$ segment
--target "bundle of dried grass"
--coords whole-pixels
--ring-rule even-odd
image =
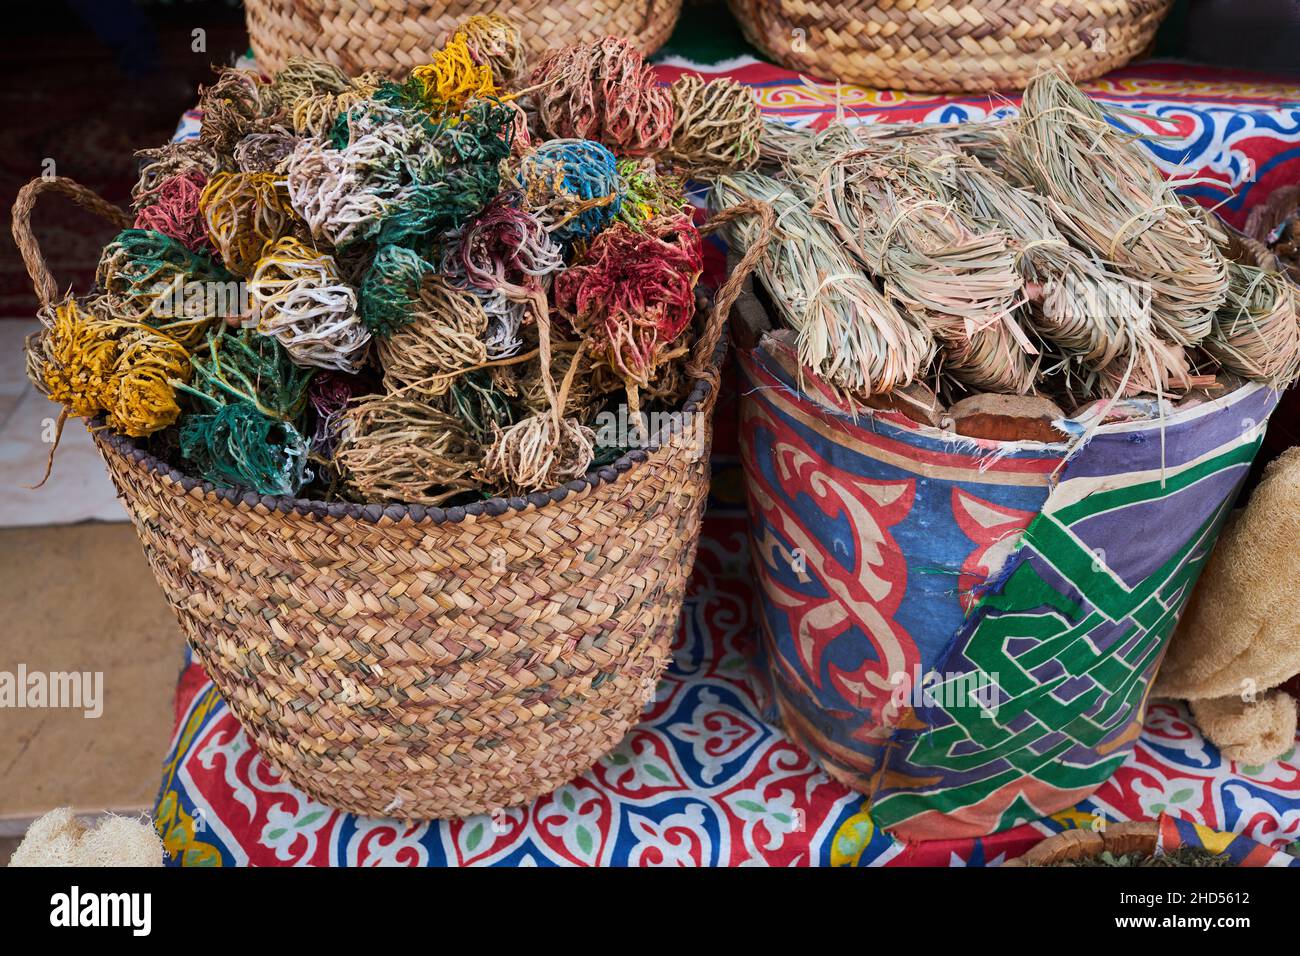
[[[1061,224],[1072,238],[1134,279],[1150,284],[1153,316],[1158,331],[1175,344],[1197,345],[1210,332],[1215,314],[1224,301],[1228,287],[1227,264],[1206,229],[1183,205],[1171,186],[1129,135],[1111,125],[1100,107],[1058,72],[1048,72],[1034,79],[1024,93],[1020,120],[1009,135],[1009,150],[1016,164],[1036,190],[1058,203]]]
[[[1225,303],[1215,316],[1211,332],[1201,346],[1227,370],[1249,379],[1266,382],[1283,389],[1300,375],[1300,322],[1297,318],[1297,298],[1295,286],[1286,275],[1234,262],[1229,264],[1229,288]]]
[[[1008,233],[976,223],[952,198],[958,154],[938,141],[920,134],[846,150],[825,162],[817,176],[815,214],[827,221],[865,269],[883,279],[886,291],[923,319],[943,348],[943,370],[967,385],[999,392],[1024,393],[1032,387],[1038,367],[1037,348],[1016,320],[1016,310],[1023,301],[1023,284]]]
[[[1040,195],[1013,185],[971,156],[964,156],[954,165],[956,194],[974,218],[1006,232],[1031,301],[1026,316],[1039,334],[1055,345],[1065,358],[1095,372],[1124,356],[1139,354],[1145,366],[1155,337],[1147,288],[1110,268],[1098,258],[1072,246],[1058,228],[1052,213],[1053,204]]]
[[[814,219],[806,201],[788,186],[763,174],[750,172],[720,177],[710,195],[710,207],[716,211],[753,199],[772,205],[777,216],[777,234],[757,268],[780,313],[797,334],[801,362],[852,396],[865,397],[906,385],[914,380],[929,360],[934,346],[923,325],[900,310],[849,257],[826,224]],[[744,251],[755,240],[759,223],[749,219],[730,224],[725,231],[728,241]]]

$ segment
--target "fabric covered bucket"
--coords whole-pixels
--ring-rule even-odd
[[[871,797],[871,817],[903,840],[982,836],[1070,807],[1102,784],[1122,763],[1140,732],[1147,695],[1174,625],[1254,457],[1279,394],[1254,384],[1153,419],[1101,425],[1071,456],[1071,442],[1009,442],[968,438],[890,410],[850,413],[807,381],[797,386],[797,363],[772,336],[742,354],[741,452],[745,468],[765,672],[775,718],[833,777]],[[1067,421],[1065,433],[1083,434],[1084,421]]]

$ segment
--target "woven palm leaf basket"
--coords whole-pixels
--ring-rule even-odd
[[[1148,47],[1173,0],[1059,0],[1053,4],[1008,0],[728,0],[748,40],[781,64],[816,76],[876,88],[931,92],[974,92],[1022,89],[1033,75],[1048,66],[1061,66],[1077,81],[1091,79],[1127,63]]]
[[[312,501],[219,488],[181,473],[125,437],[92,424],[93,436],[144,547],[147,559],[191,647],[261,752],[295,785],[330,806],[361,814],[420,819],[479,813],[527,801],[575,777],[616,745],[649,701],[667,659],[694,559],[709,480],[710,414],[715,401],[722,326],[752,259],[721,288],[697,338],[689,373],[697,379],[678,416],[643,447],[550,491],[450,507]],[[35,179],[21,191],[14,208],[14,235],[40,299],[47,306],[61,298],[31,231],[32,206],[41,192],[58,191],[121,228],[127,214],[69,179]]]
[[[678,20],[683,0],[566,0],[562,2],[483,0],[393,0],[389,2],[358,2],[354,0],[245,0],[248,33],[260,68],[271,72],[281,69],[292,56],[306,56],[332,62],[351,76],[365,69],[376,69],[395,76],[426,62],[440,48],[443,36],[473,15],[501,14],[517,26],[533,58],[553,48],[608,35],[626,37],[647,54],[665,43]]]

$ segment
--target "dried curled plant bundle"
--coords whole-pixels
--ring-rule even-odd
[[[622,379],[616,374],[606,374],[603,383],[599,381],[594,367],[595,361],[587,351],[580,353],[575,347],[555,351],[551,367],[552,379],[562,382],[576,358],[579,365],[561,415],[586,423],[597,407],[596,401],[600,392],[609,393],[623,386]],[[529,364],[518,381],[519,403],[533,413],[548,411],[550,402],[543,380],[543,374],[540,364]]]
[[[78,301],[70,296],[56,306],[43,308],[38,315],[42,328],[28,337],[26,344],[27,377],[41,393],[65,406],[72,415],[89,419],[111,407],[115,400],[114,372],[119,352],[118,338],[122,327],[108,315],[102,300]]]
[[[1130,136],[1111,125],[1100,107],[1060,74],[1051,71],[1033,79],[1024,95],[1020,118],[1010,135],[1010,148],[1016,164],[1036,190],[1054,201],[1060,211],[1060,222],[1071,238],[1136,280],[1150,283],[1153,315],[1157,330],[1168,340],[1179,345],[1197,345],[1210,331],[1214,316],[1227,295],[1227,264],[1199,218],[1185,209],[1172,187]]]
[[[298,220],[283,182],[273,173],[218,173],[206,185],[199,199],[199,208],[206,221],[210,240],[229,270],[241,276],[249,276],[266,249],[278,239],[294,230]]]
[[[153,230],[175,239],[192,252],[207,251],[210,246],[206,222],[200,210],[200,199],[207,182],[207,175],[199,168],[190,168],[185,171],[164,178],[151,190],[141,195],[134,226],[138,229]]]
[[[815,214],[827,221],[865,269],[883,279],[886,291],[923,319],[944,350],[944,370],[967,385],[1016,393],[1027,391],[1036,377],[1038,349],[1015,318],[1023,297],[1023,285],[1009,237],[1003,230],[983,227],[963,211],[953,197],[957,154],[933,139],[917,135],[848,150],[825,162],[817,179]]]
[[[416,398],[389,395],[366,398],[349,407],[340,417],[335,463],[343,474],[346,486],[360,500],[376,500],[438,505],[457,494],[474,489],[472,474],[479,462],[482,451],[459,419]]]
[[[1092,370],[1108,365],[1119,356],[1147,349],[1155,335],[1146,287],[1110,269],[1100,260],[1071,245],[1055,224],[1049,199],[1012,185],[972,157],[964,157],[955,165],[957,195],[974,218],[1006,232],[1024,281],[1042,291],[1027,314],[1033,327],[1070,359]]]
[[[536,93],[536,108],[540,124],[550,138],[572,138],[597,141],[622,155],[639,156],[658,153],[669,145],[673,124],[673,102],[668,90],[659,86],[650,65],[645,64],[643,56],[626,38],[606,37],[559,50],[547,56],[532,73],[532,85],[543,87]]]
[[[341,280],[333,257],[324,255],[293,237],[284,237],[270,246],[258,262],[248,285],[259,332],[276,338],[297,364],[356,373],[365,362],[371,335],[358,316],[356,291]]]
[[[251,133],[240,140],[233,151],[233,158],[240,172],[279,173],[298,143],[299,137],[280,127],[263,132]]]
[[[144,437],[176,423],[181,413],[176,393],[177,383],[188,382],[192,371],[189,353],[179,342],[151,329],[135,328],[125,332],[121,338],[111,386],[112,402],[105,407],[107,425],[113,429],[131,437]]]
[[[616,368],[629,386],[629,400],[635,412],[638,398],[630,390],[647,386],[694,315],[694,289],[703,267],[701,238],[687,214],[646,222],[640,232],[619,222],[595,238],[585,256],[555,278],[554,296],[557,308],[586,340],[596,358]]]
[[[753,198],[771,205],[777,214],[777,234],[756,270],[786,323],[797,332],[800,361],[829,382],[854,395],[866,397],[910,384],[922,371],[933,352],[933,341],[925,327],[882,294],[849,256],[826,224],[814,218],[806,201],[785,184],[762,174],[750,172],[720,177],[710,195],[710,208],[717,212]],[[755,240],[757,224],[746,219],[725,228],[727,240],[743,251]]]
[[[1286,275],[1230,261],[1229,266],[1230,285],[1225,303],[1216,315],[1211,332],[1202,342],[1202,347],[1228,371],[1279,388],[1286,388],[1300,376],[1300,321],[1297,316],[1297,289]]]
[[[458,373],[478,366],[487,361],[487,349],[484,339],[488,326],[488,316],[478,298],[470,292],[457,289],[441,276],[426,275],[421,282],[417,298],[411,308],[411,322],[378,341],[377,352],[384,375],[384,387],[391,393],[401,392],[430,399],[443,395],[451,388]]]
[[[697,74],[685,74],[670,86],[674,109],[674,121],[669,146],[664,155],[665,160],[682,166],[695,178],[713,178],[719,173],[752,169],[758,161],[762,122],[761,113],[751,88],[728,78],[721,78],[706,82]]]
[[[137,150],[134,156],[143,163],[138,180],[131,190],[132,208],[137,212],[159,199],[158,187],[165,180],[178,175],[199,174],[205,183],[213,174],[224,169],[224,163],[210,147],[197,140],[175,143],[170,143],[162,147]]]
[[[574,418],[560,418],[548,410],[534,414],[496,433],[485,453],[478,474],[483,481],[507,494],[522,494],[554,487],[584,475],[590,467],[595,455],[595,431]]]
[[[203,115],[199,142],[217,154],[230,155],[239,141],[251,133],[267,130],[275,125],[282,117],[280,98],[273,86],[263,81],[259,75],[250,71],[229,68],[221,71],[216,82],[200,90],[199,107]]]
[[[519,29],[510,21],[498,14],[491,13],[484,15],[475,15],[467,18],[457,31],[463,33],[468,50],[474,62],[489,67],[493,77],[500,88],[513,89],[524,79],[527,69],[527,53]]]
[[[301,98],[319,93],[340,93],[350,88],[352,81],[335,65],[318,59],[296,55],[290,57],[273,79],[271,85],[283,106],[289,108]]]
[[[113,319],[128,323],[152,326],[188,348],[198,344],[215,321],[241,311],[237,286],[232,277],[203,254],[192,252],[175,239],[153,230],[129,229],[121,232],[103,249],[95,280],[104,293],[102,304]]]

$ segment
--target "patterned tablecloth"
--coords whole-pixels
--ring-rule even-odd
[[[1093,797],[1052,818],[977,840],[902,844],[874,826],[862,797],[829,779],[766,718],[749,673],[754,634],[742,483],[736,452],[734,386],[719,408],[713,493],[691,588],[674,645],[674,659],[641,723],[594,769],[535,803],[491,816],[416,824],[354,816],[329,809],[280,779],[255,749],[198,665],[189,663],[178,682],[175,731],[154,816],[175,863],[186,865],[988,865],[1015,856],[1054,831],[1161,814],[1300,853],[1300,754],[1295,749],[1266,767],[1227,763],[1199,733],[1183,705],[1158,701],[1149,706],[1144,732],[1131,758]],[[1300,180],[1300,88],[1249,75],[1157,62],[1119,71],[1087,87],[1097,97],[1145,114],[1138,121],[1164,135],[1151,149],[1168,174],[1199,182],[1186,190],[1239,226],[1248,210],[1278,185]],[[793,123],[824,124],[837,108],[863,121],[955,122],[1010,114],[1016,105],[1006,98],[922,96],[811,84],[770,65],[744,59],[700,69],[755,85],[765,111]],[[199,116],[189,114],[177,137],[196,136]],[[688,65],[670,61],[659,68],[668,80]]]

